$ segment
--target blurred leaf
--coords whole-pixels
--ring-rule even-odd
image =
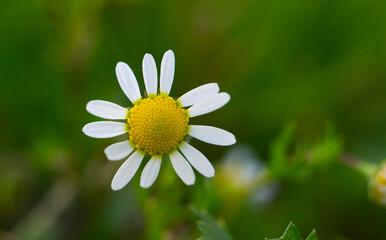
[[[295,130],[295,125],[292,123],[288,123],[283,129],[278,137],[272,145],[271,144],[270,150],[270,154],[271,160],[269,165],[272,171],[276,172],[279,174],[283,171],[285,171],[287,164],[288,166],[287,159],[287,153],[291,139],[293,135]]]
[[[270,147],[270,155],[269,170],[272,178],[277,179],[285,179],[298,180],[306,177],[315,170],[322,167],[327,166],[336,160],[340,156],[342,149],[342,143],[340,138],[336,135],[331,127],[327,127],[322,138],[318,139],[313,143],[304,144],[303,142],[291,143],[292,136],[294,135],[295,128],[293,123],[288,123],[283,129],[280,134]],[[293,153],[289,151],[291,144],[295,145]]]
[[[200,220],[197,223],[198,228],[202,235],[201,239],[204,240],[231,240],[232,238],[229,233],[225,230],[224,226],[220,225],[214,218],[207,213],[198,211],[195,207],[191,207],[192,210]]]
[[[302,240],[302,238],[298,230],[295,225],[291,222],[285,231],[283,235],[279,238],[270,239],[266,238],[266,240]],[[310,235],[305,239],[308,240],[316,240],[318,239],[316,235],[315,230],[313,230]]]
[[[306,239],[307,240],[318,240],[316,233],[316,232],[314,229]]]
[[[332,162],[337,159],[337,157],[341,154],[342,148],[342,141],[338,135],[337,137],[333,129],[333,128],[328,126],[322,139],[314,144],[310,149],[308,156],[310,162],[314,164],[325,165]]]

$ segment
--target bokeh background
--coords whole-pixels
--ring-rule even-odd
[[[280,236],[290,221],[295,222],[304,237],[315,227],[320,239],[383,239],[386,235],[386,210],[368,199],[368,179],[341,161],[343,155],[377,164],[386,158],[386,2],[381,0],[366,0],[222,1],[218,0],[202,1],[91,0],[81,1],[15,0],[0,2],[0,238],[9,239],[196,239],[201,236],[196,226],[197,216],[192,212],[190,205],[207,212],[221,221],[235,239],[261,239]],[[84,124],[99,119],[87,113],[84,107],[89,100],[104,99],[129,107],[130,103],[119,87],[114,69],[118,60],[130,64],[143,90],[142,59],[145,53],[152,53],[159,67],[163,53],[171,48],[176,54],[176,71],[172,95],[178,97],[190,89],[209,82],[218,82],[221,90],[230,93],[232,99],[225,107],[213,113],[193,119],[193,123],[218,126],[234,133],[242,147],[217,147],[192,140],[193,144],[205,154],[216,167],[218,173],[213,180],[197,174],[197,184],[188,188],[178,179],[168,163],[163,163],[159,178],[150,190],[139,189],[139,172],[125,189],[117,192],[111,191],[110,182],[120,163],[107,161],[102,150],[117,139],[98,140],[87,137],[81,131]],[[287,166],[269,176],[268,194],[257,187],[230,186],[229,179],[219,177],[227,155],[236,150],[241,162],[248,158],[269,169],[279,157],[289,161],[299,154],[322,151],[321,164],[308,165],[306,159],[300,166],[300,176]],[[245,175],[242,171],[235,180]]]

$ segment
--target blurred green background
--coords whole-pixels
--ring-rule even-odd
[[[99,120],[86,112],[85,107],[88,100],[103,99],[125,106],[131,106],[116,81],[114,67],[119,60],[131,65],[143,91],[142,60],[145,53],[152,53],[159,67],[164,51],[172,48],[176,57],[176,73],[171,95],[176,97],[201,84],[217,82],[222,90],[230,93],[232,99],[225,107],[211,114],[193,119],[192,123],[218,126],[234,133],[238,141],[251,147],[263,162],[270,165],[272,145],[288,124],[295,126],[288,152],[307,147],[323,140],[328,131],[343,143],[340,151],[370,162],[381,162],[386,156],[386,2],[381,0],[218,1],[176,1],[110,0],[81,1],[16,0],[0,2],[0,183],[0,239],[196,239],[200,236],[195,223],[196,218],[189,208],[190,204],[207,211],[217,219],[222,219],[235,239],[263,239],[267,237],[279,237],[290,221],[294,221],[304,237],[315,227],[320,239],[386,239],[386,209],[373,204],[367,197],[367,180],[358,173],[336,161],[298,180],[282,177],[275,198],[256,210],[243,201],[230,215],[223,206],[242,196],[217,197],[226,183],[213,185],[213,181],[196,173],[197,183],[191,187],[184,186],[167,164],[163,163],[159,179],[148,191],[139,188],[139,172],[127,187],[118,192],[111,191],[110,182],[120,163],[107,161],[102,150],[115,139],[99,140],[86,137],[81,130],[86,123]],[[230,147],[218,147],[191,140],[217,167]]]

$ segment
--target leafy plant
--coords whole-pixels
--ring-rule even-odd
[[[221,224],[218,222],[211,216],[207,213],[198,211],[195,207],[191,207],[192,210],[195,214],[200,220],[197,223],[198,228],[202,235],[201,240],[231,240],[233,239],[229,233],[228,233],[223,224]]]
[[[276,238],[270,239],[266,238],[266,240],[303,240],[296,226],[291,222],[288,226],[284,233],[280,238]],[[305,240],[318,240],[315,229],[310,234]]]
[[[313,171],[327,166],[337,160],[342,151],[342,142],[340,137],[336,136],[332,128],[328,126],[322,138],[317,139],[311,144],[302,144],[293,142],[293,138],[296,128],[293,123],[288,123],[283,129],[280,134],[270,147],[270,160],[268,164],[270,176],[275,179],[289,179],[293,180],[302,179],[307,176]]]

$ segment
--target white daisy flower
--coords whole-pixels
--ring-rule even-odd
[[[83,127],[83,132],[88,136],[96,138],[109,138],[126,134],[129,138],[125,141],[116,143],[109,146],[104,151],[108,159],[112,161],[120,160],[128,157],[116,173],[112,181],[112,190],[118,190],[124,187],[133,177],[145,156],[149,154],[150,158],[143,170],[140,181],[140,186],[144,188],[150,187],[158,176],[163,156],[169,156],[174,170],[185,184],[192,185],[195,181],[195,176],[192,167],[206,177],[213,177],[215,172],[213,166],[203,154],[185,141],[187,135],[211,144],[225,146],[234,144],[236,140],[233,134],[215,127],[199,125],[189,125],[189,119],[198,116],[214,111],[222,107],[230,100],[230,95],[224,92],[219,93],[219,86],[215,83],[205,84],[186,93],[176,100],[169,96],[173,81],[175,68],[175,59],[173,51],[169,50],[164,55],[161,63],[160,84],[158,93],[158,75],[155,61],[151,54],[145,54],[143,61],[143,74],[147,97],[142,98],[135,75],[126,63],[118,62],[116,69],[118,81],[123,91],[132,103],[133,107],[127,109],[110,102],[99,100],[90,101],[86,107],[87,111],[96,116],[111,120],[125,120],[123,121],[101,121],[89,123]]]

